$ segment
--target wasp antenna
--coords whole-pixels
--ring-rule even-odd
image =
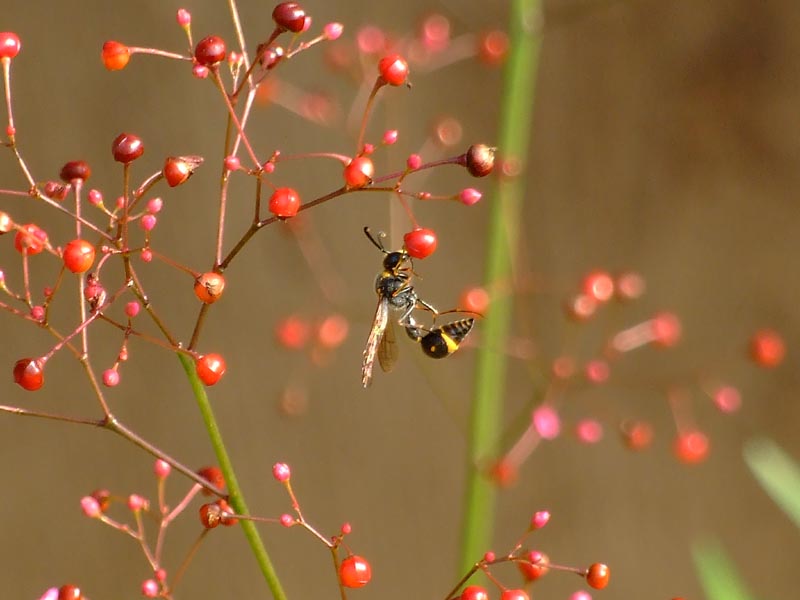
[[[378,233],[378,238],[376,239],[373,235],[369,227],[365,225],[364,229],[364,233],[373,244],[374,245],[385,254],[388,253],[383,244],[382,239],[387,235],[382,231]]]

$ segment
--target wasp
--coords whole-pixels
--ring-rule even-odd
[[[428,329],[419,325],[411,319],[405,326],[406,333],[413,340],[419,343],[425,355],[431,358],[439,359],[448,356],[457,350],[472,329],[475,319],[470,317],[454,321],[432,329]]]
[[[371,384],[374,363],[376,356],[382,369],[387,372],[393,368],[398,356],[393,324],[394,320],[389,318],[391,312],[400,313],[397,322],[403,326],[411,323],[411,314],[418,304],[432,310],[427,303],[420,301],[411,283],[413,273],[412,259],[404,249],[393,251],[386,250],[381,240],[386,234],[380,233],[376,239],[368,228],[364,227],[364,232],[368,239],[384,254],[383,269],[375,278],[375,291],[378,297],[378,302],[372,326],[363,355],[362,370],[362,384],[365,388]]]

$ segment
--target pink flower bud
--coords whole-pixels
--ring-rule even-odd
[[[102,513],[99,502],[95,498],[91,496],[86,496],[81,499],[81,508],[86,517],[93,518],[98,518]]]
[[[273,467],[272,471],[274,476],[277,481],[281,482],[285,482],[289,481],[291,473],[290,468],[286,463],[276,463]]]

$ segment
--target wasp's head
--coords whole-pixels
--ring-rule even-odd
[[[395,272],[406,262],[411,259],[405,251],[396,251],[394,252],[388,252],[383,261],[383,266],[386,271]]]

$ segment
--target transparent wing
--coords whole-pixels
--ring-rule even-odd
[[[367,387],[371,384],[374,363],[379,344],[383,338],[387,327],[389,312],[389,304],[387,299],[381,298],[378,303],[372,327],[363,353],[362,372],[362,383],[363,387]]]
[[[384,372],[388,372],[392,370],[398,358],[398,346],[396,342],[394,324],[392,320],[388,320],[387,325],[378,347],[378,358],[380,366]]]

